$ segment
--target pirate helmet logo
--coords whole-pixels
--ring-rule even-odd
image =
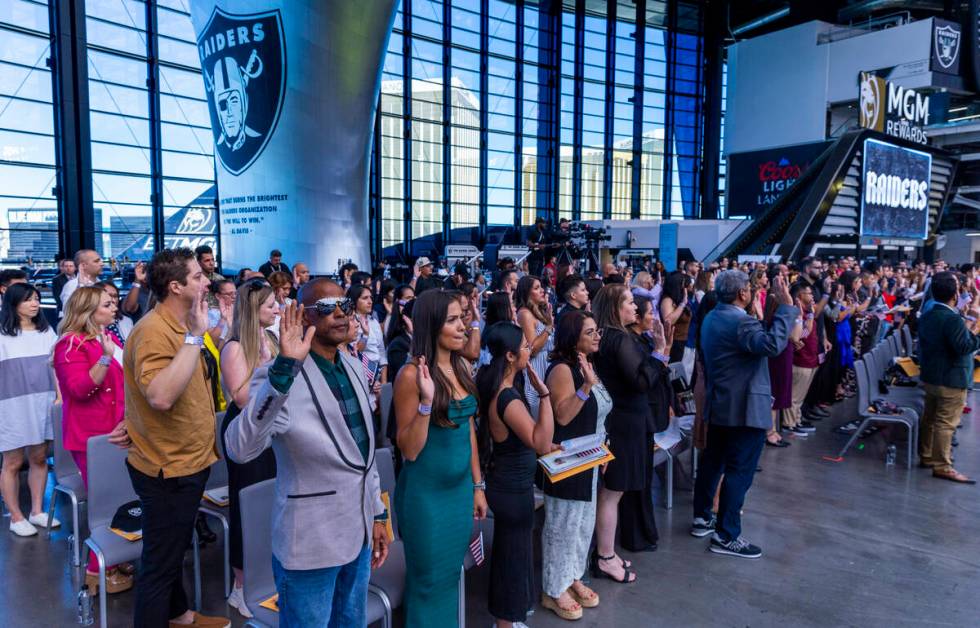
[[[216,154],[223,167],[233,175],[239,175],[254,163],[272,136],[282,108],[286,75],[284,39],[280,11],[250,14],[230,14],[216,8],[198,38],[198,45],[215,141]]]
[[[951,25],[940,26],[936,25],[934,36],[936,58],[943,69],[950,69],[957,59],[960,41],[960,30]]]

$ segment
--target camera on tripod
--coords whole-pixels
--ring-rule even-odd
[[[584,247],[594,246],[606,241],[610,241],[611,237],[605,228],[595,227],[587,223],[581,222],[569,222],[569,236],[572,243],[577,246]]]

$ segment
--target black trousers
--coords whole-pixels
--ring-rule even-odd
[[[716,532],[726,542],[739,538],[741,532],[741,521],[740,514],[746,494],[751,485],[766,438],[767,429],[741,426],[736,427],[709,425],[706,447],[699,462],[694,493],[694,516],[710,521],[713,499],[720,476],[724,474],[720,496]]]
[[[488,609],[493,618],[514,622],[525,622],[528,610],[534,606],[533,566],[533,542],[534,508],[533,489],[529,486],[527,491],[501,490],[488,483],[486,498],[494,516],[494,534],[490,560],[490,576],[488,596]]]
[[[147,476],[126,463],[134,489],[142,504],[142,524],[143,542],[140,568],[137,576],[134,621],[135,628],[168,628],[170,620],[186,612],[189,607],[182,580],[183,557],[192,540],[195,522],[206,482],[210,473],[209,468],[188,476],[168,478]]]
[[[619,503],[618,509],[619,517],[619,535],[620,545],[625,549],[633,552],[642,551],[646,548],[657,543],[659,539],[654,513],[654,508],[652,492],[652,478],[653,474],[652,455],[648,458],[643,490],[625,491]],[[648,442],[652,442],[652,435],[648,435]]]

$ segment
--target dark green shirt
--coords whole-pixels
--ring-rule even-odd
[[[364,416],[351,378],[345,370],[338,351],[333,362],[315,353],[310,353],[339,405],[347,425],[365,462],[368,458],[370,441]],[[299,370],[293,359],[279,355],[269,370],[269,379],[272,386],[282,394],[287,394]],[[375,517],[376,520],[383,520],[387,518],[387,513]]]

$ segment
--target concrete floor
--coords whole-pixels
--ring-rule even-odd
[[[637,583],[626,586],[603,580],[592,583],[602,598],[598,609],[587,609],[579,626],[980,626],[980,597],[976,591],[980,567],[980,537],[975,530],[980,514],[980,486],[965,486],[932,479],[926,470],[905,470],[902,444],[897,467],[883,464],[887,439],[904,440],[901,430],[879,432],[837,464],[822,459],[841,447],[844,437],[830,432],[842,419],[819,422],[818,432],[805,439],[791,439],[794,446],[779,450],[767,448],[745,506],[744,536],[764,549],[763,559],[753,561],[715,555],[706,551],[708,540],[689,537],[691,493],[675,490],[674,510],[656,509],[662,539],[656,553],[628,554],[640,575]],[[79,584],[69,564],[65,530],[60,530],[49,541],[43,534],[26,540],[0,531],[0,627],[69,627],[76,623],[75,597]],[[220,547],[216,544],[204,549],[204,613],[233,613],[236,628],[244,623],[221,597]],[[965,419],[955,454],[959,470],[980,478],[980,436],[976,412]],[[467,617],[469,626],[490,626],[486,608],[486,564],[467,576]],[[110,597],[110,626],[130,626],[133,594],[129,592]],[[527,623],[534,627],[569,625],[539,606]],[[850,414],[846,403],[833,412],[836,418]],[[68,519],[59,502],[58,518]]]

